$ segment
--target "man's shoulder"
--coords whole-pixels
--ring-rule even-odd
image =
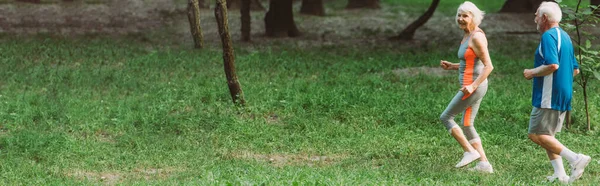
[[[556,39],[558,35],[558,31],[557,33],[555,29],[550,29],[546,31],[542,34],[542,35],[541,39],[544,40],[550,39],[555,40],[556,40]]]

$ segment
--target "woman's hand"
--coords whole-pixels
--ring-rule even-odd
[[[469,95],[473,93],[476,89],[476,87],[471,84],[472,85],[465,86],[460,89],[460,91],[462,91],[465,95]]]
[[[440,66],[444,69],[447,70],[451,70],[453,69],[452,65],[453,67],[453,63],[443,60],[441,60],[440,62]]]

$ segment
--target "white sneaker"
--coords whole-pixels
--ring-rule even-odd
[[[479,162],[476,166],[469,169],[471,171],[475,171],[485,173],[493,173],[493,169],[492,165],[488,162]]]
[[[563,184],[568,184],[569,180],[569,176],[565,175],[560,176],[554,175],[550,176],[547,176],[547,178],[549,182],[553,182],[557,180],[557,178],[559,182]]]
[[[571,175],[569,179],[569,183],[573,183],[573,182],[581,177],[583,173],[586,166],[590,163],[591,159],[591,157],[581,154],[579,154],[577,155],[578,159],[574,162],[576,163],[571,164]]]
[[[480,155],[477,151],[473,151],[471,152],[464,152],[463,157],[461,160],[455,167],[458,168],[465,166],[481,157],[480,156]]]

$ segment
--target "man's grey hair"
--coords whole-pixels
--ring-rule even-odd
[[[477,26],[479,26],[481,23],[483,19],[485,13],[479,9],[476,5],[469,1],[466,1],[460,5],[457,10],[457,14],[456,17],[458,17],[458,14],[462,12],[466,12],[470,13],[473,17],[473,23]],[[457,25],[458,24],[458,20],[456,20]]]
[[[553,2],[542,2],[539,7],[537,13],[539,14],[536,16],[541,16],[546,15],[548,19],[549,22],[554,22],[558,23],[561,21],[562,17],[562,12],[560,7],[557,3]]]

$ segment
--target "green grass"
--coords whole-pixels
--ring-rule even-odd
[[[430,5],[432,1],[426,1],[422,0],[418,1],[412,0],[382,0],[381,2],[387,5],[393,9],[397,9],[398,11],[411,13],[409,14],[414,15],[419,15],[426,11]],[[499,11],[502,7],[506,1],[496,0],[492,1],[488,0],[471,0],[477,7],[487,13],[495,13]],[[459,5],[466,1],[463,0],[441,0],[436,10],[436,13],[441,13],[444,15],[452,15],[456,14],[457,9]],[[570,7],[574,7],[577,5],[577,1],[573,0],[564,0],[560,3],[566,5]],[[589,5],[589,1],[585,1],[581,3],[585,6]]]
[[[490,78],[490,88],[478,116],[477,126],[496,171],[493,175],[476,174],[452,167],[461,156],[461,150],[437,119],[457,89],[456,76],[396,75],[393,70],[411,67],[436,67],[440,59],[455,59],[454,50],[437,50],[409,53],[386,48],[334,47],[297,48],[283,44],[274,49],[247,50],[243,48],[236,49],[236,67],[248,104],[246,108],[237,108],[232,105],[226,84],[220,50],[213,48],[202,50],[174,47],[159,48],[135,40],[94,37],[71,39],[47,37],[24,38],[4,36],[0,45],[0,163],[0,185],[27,184],[61,185],[96,184],[153,185],[244,185],[248,184],[289,185],[303,184],[346,185],[411,185],[418,184],[519,185],[544,184],[544,176],[551,174],[551,167],[542,150],[527,139],[526,134],[530,103],[530,83],[521,77],[522,69],[531,66],[529,49],[535,48],[535,41],[521,43],[523,50],[515,50],[506,38],[491,39],[492,55],[496,69]],[[579,184],[599,183],[598,160],[600,152],[596,145],[600,137],[596,132],[582,132],[583,118],[580,90],[575,95],[576,127],[560,134],[559,139],[573,150],[590,154],[594,159]],[[590,99],[595,130],[598,126],[600,96],[591,93]],[[589,92],[599,92],[598,81],[592,81]],[[455,46],[437,46],[442,49]]]
[[[382,3],[390,5],[392,7],[401,7],[400,11],[411,12],[416,12],[421,14],[426,11],[432,1],[422,1],[400,0],[382,0]],[[441,1],[436,10],[437,13],[442,13],[446,15],[451,15],[456,14],[456,11],[459,5],[465,1],[459,0],[452,0],[450,1]],[[495,12],[499,11],[505,1],[492,1],[478,0],[474,0],[470,2],[472,2],[476,5],[482,10],[486,12]]]

